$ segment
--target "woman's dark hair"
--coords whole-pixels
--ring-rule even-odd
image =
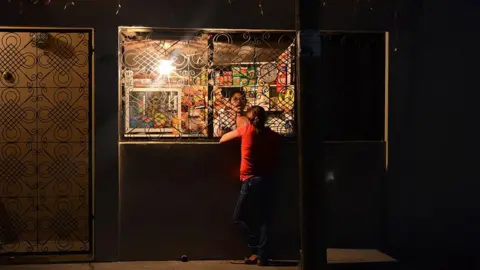
[[[266,117],[266,113],[264,109],[260,106],[253,106],[249,108],[248,109],[246,114],[250,122],[255,128],[257,132],[259,131],[263,131],[265,128]]]
[[[236,87],[228,89],[230,90],[228,94],[229,97],[228,98],[231,103],[233,96],[234,98],[234,95],[238,93],[239,94],[241,95],[243,100],[245,100],[246,99],[245,94],[245,93],[241,87]]]

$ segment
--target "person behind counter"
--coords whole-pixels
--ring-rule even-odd
[[[235,130],[225,134],[220,138],[220,143],[224,143],[239,138],[241,139],[241,160],[240,173],[241,189],[234,212],[234,223],[246,234],[248,245],[252,250],[252,255],[244,260],[245,264],[257,264],[261,266],[268,265],[268,226],[271,209],[270,199],[273,181],[272,177],[275,153],[278,149],[280,136],[269,128],[265,127],[266,115],[265,110],[259,106],[253,106],[247,110],[246,116],[248,120],[248,124]]]
[[[244,114],[244,110],[246,105],[246,99],[243,91],[240,87],[231,89],[230,94],[230,98],[224,103],[219,104],[220,109],[218,111],[214,132],[217,136],[221,136],[229,131],[234,130],[248,124],[248,120]],[[223,96],[220,91],[218,91],[220,100]]]

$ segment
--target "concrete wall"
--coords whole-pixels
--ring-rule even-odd
[[[120,218],[120,260],[174,260],[186,253],[190,259],[231,259],[240,258],[249,252],[232,222],[233,211],[240,188],[238,179],[239,159],[239,145],[235,143],[229,145],[207,144],[171,144],[121,145]],[[328,246],[339,248],[378,248],[382,246],[383,211],[384,173],[384,143],[327,143],[325,150],[327,171],[332,172],[335,178],[327,184],[328,206]],[[284,143],[277,169],[274,192],[275,203],[272,226],[272,256],[279,259],[298,259],[299,245],[299,206],[297,168],[297,149],[294,143]]]
[[[340,1],[328,1],[320,19],[321,29],[390,30],[390,116],[389,168],[387,180],[388,191],[385,195],[386,199],[388,225],[386,231],[387,250],[396,257],[408,261],[426,261],[430,264],[439,263],[445,267],[446,263],[465,264],[470,269],[478,268],[477,244],[480,240],[479,217],[478,207],[479,173],[475,165],[478,161],[478,129],[474,128],[479,110],[477,105],[478,95],[476,74],[477,66],[476,49],[479,45],[474,33],[479,22],[477,1],[436,1],[432,0],[384,1]]]
[[[176,260],[183,254],[187,254],[190,259],[227,259],[242,258],[248,251],[245,242],[233,224],[233,211],[240,188],[238,177],[240,154],[238,144],[226,145],[192,145],[179,144],[175,145],[122,145],[121,150],[121,162],[122,174],[120,186],[120,260]],[[277,237],[273,237],[272,246],[277,247],[275,255],[281,258],[296,258],[299,250],[298,183],[296,175],[296,150],[294,145],[289,144],[284,147],[283,155],[277,167],[278,171],[275,183],[275,202],[273,232]]]
[[[478,269],[478,243],[480,239],[480,220],[478,195],[480,174],[475,165],[478,161],[478,130],[474,124],[479,113],[477,102],[479,96],[476,76],[478,39],[474,38],[479,21],[477,1],[435,1],[431,0],[387,1],[372,1],[372,11],[369,7],[369,1],[361,1],[356,5],[349,1],[328,1],[331,6],[322,13],[321,24],[323,29],[385,29],[390,31],[390,118],[389,168],[387,182],[388,190],[386,194],[388,210],[387,243],[389,252],[405,261],[426,261],[430,267],[437,263],[444,267],[451,262],[458,268]]]
[[[470,38],[480,20],[473,15],[478,9],[478,4],[473,1],[453,2],[420,1],[409,5],[403,13],[399,35],[398,53],[393,53],[394,65],[392,83],[395,87],[391,96],[391,130],[389,185],[389,240],[392,251],[406,260],[418,261],[423,260],[436,261],[446,268],[446,263],[454,263],[456,268],[473,269],[479,268],[478,253],[478,243],[480,239],[480,220],[478,195],[480,174],[476,167],[478,160],[478,130],[475,126],[479,112],[477,104],[478,96],[478,84],[475,73],[478,68],[478,57],[471,57],[477,54],[478,40]]]

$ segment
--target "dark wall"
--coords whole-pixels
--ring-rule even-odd
[[[408,261],[427,261],[432,264],[436,261],[441,264],[454,261],[458,264],[468,263],[468,269],[474,269],[473,263],[478,263],[476,251],[480,237],[478,187],[479,172],[474,164],[478,163],[478,132],[474,124],[479,113],[476,103],[478,96],[476,77],[478,39],[471,35],[477,31],[473,28],[479,24],[478,11],[478,1],[436,1],[432,0],[384,1],[360,1],[338,0],[326,1],[320,20],[321,29],[380,30],[390,30],[390,70],[389,161],[387,202],[388,218],[387,235],[388,249],[395,257]]]
[[[240,258],[248,252],[243,239],[232,223],[233,211],[240,187],[238,176],[240,152],[238,142],[230,145],[208,144],[170,144],[122,145],[120,151],[121,155],[120,200],[120,260],[174,260],[186,253],[190,259],[231,259]],[[327,157],[326,168],[332,175],[327,184],[328,208],[326,220],[328,224],[328,248],[377,248],[382,245],[383,205],[385,150],[383,143],[327,143],[324,152]],[[282,148],[274,180],[274,205],[271,242],[273,259],[298,259],[300,245],[297,155],[296,143],[285,143]]]
[[[476,104],[479,95],[477,77],[474,73],[478,68],[478,52],[478,39],[470,39],[474,25],[478,25],[478,2],[471,1],[453,2],[420,1],[410,5],[405,13],[399,33],[398,53],[393,53],[392,85],[396,85],[391,92],[391,130],[389,187],[390,222],[389,231],[392,250],[411,260],[427,260],[454,264],[470,264],[464,269],[478,269],[478,244],[480,240],[480,221],[478,193],[480,175],[475,165],[478,161],[478,129],[474,127],[479,110]]]
[[[327,214],[325,218],[327,225],[327,248],[382,249],[385,244],[385,191],[386,187],[385,178],[385,144],[381,142],[370,142],[364,143],[341,142],[337,143],[326,143],[324,148],[326,177]]]
[[[233,211],[240,188],[238,177],[240,156],[239,145],[235,143],[230,145],[208,144],[199,144],[121,145],[120,218],[120,260],[174,260],[186,253],[190,259],[229,259],[242,258],[248,251],[242,237],[233,225]],[[274,219],[272,229],[274,250],[273,255],[278,258],[297,259],[299,247],[298,186],[296,164],[296,148],[294,144],[285,144],[278,166],[276,177],[273,181],[275,198]]]
[[[444,263],[469,264],[468,269],[478,268],[477,246],[480,239],[480,220],[478,195],[480,175],[474,164],[478,163],[478,128],[470,127],[479,113],[476,103],[478,99],[478,85],[474,72],[478,69],[477,58],[478,39],[471,37],[479,23],[477,1],[356,1],[329,1],[330,8],[325,8],[321,20],[321,29],[382,29],[391,31],[390,40],[390,129],[388,185],[388,237],[389,249],[396,257],[409,261],[424,261]]]

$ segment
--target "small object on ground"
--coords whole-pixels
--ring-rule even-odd
[[[188,256],[186,255],[182,255],[180,259],[182,262],[188,262]]]
[[[229,262],[232,264],[240,264],[244,265],[245,264],[245,260],[234,260]]]

